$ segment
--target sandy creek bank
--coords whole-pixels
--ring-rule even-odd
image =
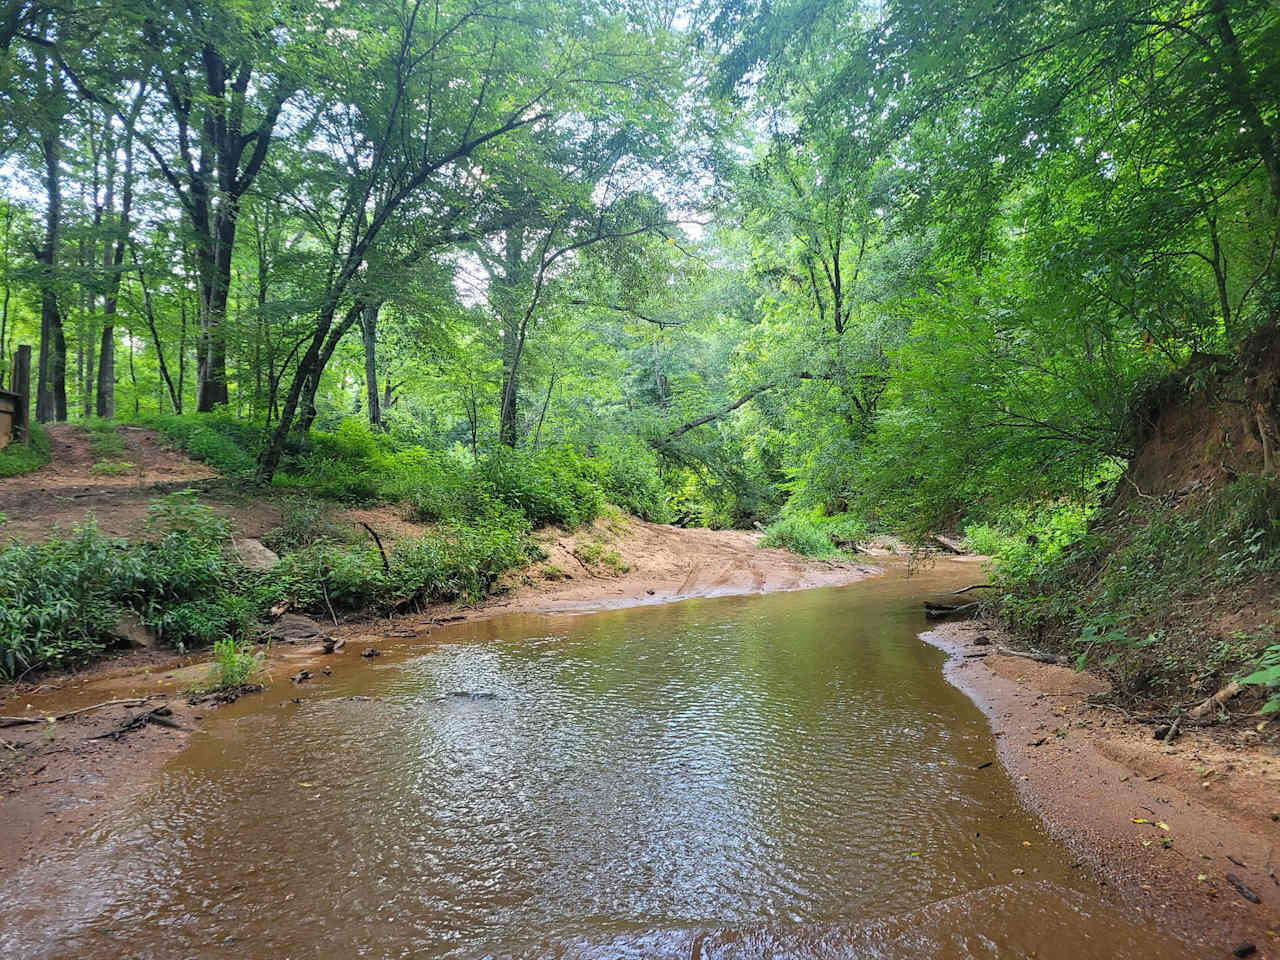
[[[974,621],[943,624],[921,637],[952,655],[944,669],[947,678],[972,698],[990,719],[1000,755],[1025,800],[1043,819],[1051,832],[1109,884],[1129,909],[1151,916],[1159,926],[1205,948],[1205,956],[1229,956],[1236,947],[1252,942],[1256,957],[1280,957],[1280,751],[1267,747],[1243,747],[1226,744],[1201,731],[1189,731],[1170,744],[1155,741],[1148,727],[1129,723],[1119,712],[1089,703],[1086,698],[1107,691],[1106,682],[1090,674],[993,652],[997,643],[974,644],[977,639],[1003,640],[994,627]],[[1233,877],[1261,902],[1251,902],[1227,876]]]

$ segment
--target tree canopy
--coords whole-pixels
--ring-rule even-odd
[[[498,448],[565,448],[642,465],[675,520],[724,525],[849,514],[902,529],[932,529],[1031,499],[1087,496],[1135,452],[1134,409],[1153,382],[1205,355],[1232,356],[1259,327],[1276,323],[1280,205],[1280,14],[1275,5],[1237,0],[1063,4],[833,0],[727,0],[705,3],[479,0],[4,1],[0,15],[0,372],[21,342],[36,345],[39,420],[226,414],[255,427],[254,477],[269,483],[324,430],[358,419],[375,432],[476,463]]]

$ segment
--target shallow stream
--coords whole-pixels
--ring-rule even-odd
[[[1023,807],[996,756],[993,734],[981,711],[942,678],[943,654],[920,641],[920,599],[973,580],[973,566],[943,565],[910,580],[897,573],[841,588],[639,607],[575,616],[510,616],[454,625],[365,661],[352,652],[329,659],[334,673],[300,689],[286,682],[210,713],[186,750],[91,828],[57,842],[0,886],[0,956],[18,958],[675,957],[1190,957],[1191,952],[1102,901],[1098,886]]]

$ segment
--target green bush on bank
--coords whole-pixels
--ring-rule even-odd
[[[858,543],[868,537],[868,528],[862,519],[850,513],[844,513],[827,516],[815,511],[785,512],[767,527],[761,541],[762,546],[784,548],[796,553],[819,558],[842,557],[856,551]]]
[[[243,637],[254,612],[236,588],[242,571],[223,554],[227,536],[224,523],[180,493],[154,506],[150,520],[155,538],[135,543],[105,535],[91,519],[67,536],[57,536],[37,545],[12,544],[0,552],[0,679],[8,679],[37,667],[66,665],[89,657],[117,644],[122,615],[131,611],[165,644],[180,648],[204,645],[222,636]]]
[[[386,568],[376,547],[363,543],[355,547],[321,539],[286,553],[274,572],[251,574],[232,557],[227,523],[188,493],[175,494],[151,506],[146,539],[134,542],[105,535],[91,520],[68,534],[33,545],[14,543],[0,551],[0,680],[10,680],[36,668],[74,665],[119,644],[123,617],[130,612],[152,631],[158,642],[183,650],[225,641],[240,644],[250,636],[253,623],[282,598],[297,609],[318,614],[371,609],[384,613],[416,603],[482,599],[504,573],[539,557],[524,515],[498,506],[466,523],[445,524],[418,538],[398,541],[390,551]]]
[[[612,502],[646,519],[665,523],[671,519],[668,495],[653,451],[638,441],[615,438],[597,446],[589,458],[566,444],[530,451],[499,446],[476,459],[397,440],[390,434],[372,430],[366,422],[352,418],[341,421],[332,431],[313,429],[302,444],[288,450],[273,485],[300,493],[344,502],[407,501],[419,520],[463,522],[490,514],[495,505],[520,511],[534,526],[552,523],[572,527],[594,520],[605,502]],[[251,478],[266,432],[222,413],[142,418],[139,423],[157,430],[170,442],[234,479]]]
[[[1201,600],[1249,591],[1271,595],[1280,572],[1280,480],[1248,474],[1179,507],[1140,496],[1095,512],[1072,505],[1052,505],[1004,516],[999,524],[973,526],[966,530],[970,545],[993,556],[992,573],[1001,590],[1000,614],[1016,633],[1073,657],[1079,666],[1094,665],[1107,671],[1120,692],[1175,690],[1192,676],[1226,678],[1257,663],[1280,622],[1260,622],[1218,637],[1217,627],[1198,613]],[[1280,617],[1280,610],[1264,610],[1260,616]]]

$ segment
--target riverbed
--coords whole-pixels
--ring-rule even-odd
[[[686,601],[569,616],[517,614],[453,625],[365,660],[349,652],[305,685],[282,683],[210,714],[182,751],[88,826],[49,843],[0,885],[0,955],[8,957],[762,957],[1088,957],[1197,955],[1116,905],[1085,866],[1049,837],[997,760],[995,740],[985,716],[942,676],[943,653],[921,641],[920,598],[973,581],[972,567],[942,564],[909,580],[902,571],[840,588]]]

